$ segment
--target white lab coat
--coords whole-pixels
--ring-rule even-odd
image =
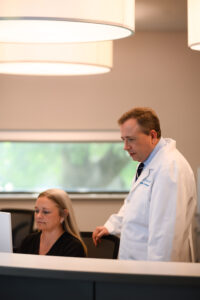
[[[137,181],[133,180],[132,187],[123,205],[118,213],[111,216],[104,225],[111,234],[121,235],[119,254],[119,259],[167,261],[192,261],[190,233],[192,220],[196,209],[196,189],[194,176],[191,168],[186,160],[176,148],[176,141],[169,139],[165,139],[165,144],[156,154],[143,171]]]

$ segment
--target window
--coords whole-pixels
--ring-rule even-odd
[[[123,142],[94,142],[92,141],[86,142],[14,142],[10,141],[6,142],[2,141],[0,145],[0,192],[39,192],[49,188],[61,188],[69,192],[123,192],[127,192],[130,187],[137,163],[132,160],[123,149]]]

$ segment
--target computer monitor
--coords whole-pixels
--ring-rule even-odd
[[[9,252],[9,253],[13,252],[12,239],[12,233],[11,218],[11,214],[6,212],[0,212],[0,252]]]

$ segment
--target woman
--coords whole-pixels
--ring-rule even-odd
[[[29,254],[49,255],[62,256],[67,256],[82,257],[86,256],[87,251],[86,247],[81,238],[75,218],[72,206],[71,201],[67,193],[62,190],[58,189],[49,189],[39,194],[35,206],[35,220],[38,232],[31,234],[24,239],[20,248],[19,252]]]

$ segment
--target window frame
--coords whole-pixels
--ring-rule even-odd
[[[46,142],[44,141],[53,142],[91,142],[89,141],[98,142],[117,142],[121,141],[119,130],[0,130],[0,142],[6,141],[5,142],[9,141],[14,142],[20,141],[25,142]]]

